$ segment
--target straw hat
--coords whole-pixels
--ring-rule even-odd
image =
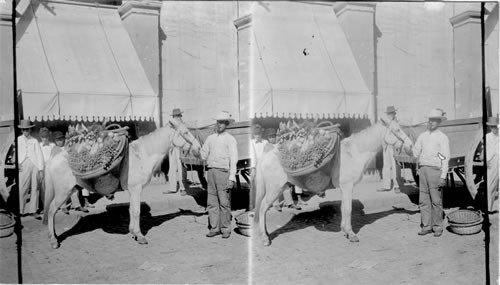
[[[182,116],[183,110],[182,112],[180,108],[174,108],[172,111],[171,116]]]
[[[440,119],[442,120],[446,118],[445,116],[444,118],[445,112],[441,109],[432,109],[429,114],[428,117],[428,119]]]
[[[486,124],[486,125],[491,126],[498,126],[499,124],[499,118],[497,117],[488,117]]]
[[[39,130],[39,134],[40,138],[49,138],[49,129],[45,127],[43,127]]]
[[[21,129],[29,129],[35,127],[35,125],[29,120],[21,120],[19,125],[17,126]]]
[[[269,128],[264,131],[264,135],[266,138],[269,137],[276,137],[277,134],[276,129],[270,128]]]
[[[215,119],[217,121],[229,121],[230,123],[235,121],[232,117],[230,113],[227,111],[221,111]]]
[[[56,140],[56,139],[65,138],[65,135],[60,131],[55,131],[53,135],[53,139]]]
[[[396,113],[397,109],[393,106],[388,106],[385,112],[385,113],[389,114],[390,113]]]

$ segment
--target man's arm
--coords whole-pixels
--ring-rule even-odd
[[[229,142],[229,150],[230,154],[229,171],[230,169],[229,175],[229,179],[234,182],[236,182],[236,168],[238,159],[238,155],[237,144],[236,139],[232,136],[231,135]]]
[[[447,136],[443,134],[443,138],[442,138],[440,143],[441,147],[441,153],[444,157],[444,159],[442,159],[441,170],[441,179],[446,179],[448,171],[448,168],[450,156],[450,151],[449,140]]]
[[[424,134],[421,134],[417,139],[417,140],[414,145],[412,149],[412,156],[416,158],[419,158],[420,155],[422,150],[422,135]]]
[[[201,149],[200,148],[200,152],[195,152],[193,149],[193,154],[198,157],[199,157],[204,160],[205,160],[208,158],[210,147],[210,142],[212,138],[211,134],[206,140],[203,145]]]

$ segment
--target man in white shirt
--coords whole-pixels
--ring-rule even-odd
[[[40,146],[42,153],[45,167],[50,158],[51,152],[55,145],[54,143],[50,142],[49,137],[50,139],[50,133],[48,128],[44,127],[42,127],[39,131],[39,136],[41,140],[40,145]],[[39,203],[38,212],[44,211],[43,210],[45,194],[45,186],[44,179],[40,179],[39,192]]]
[[[168,194],[177,192],[177,187],[179,187],[180,193],[184,197],[186,194],[185,186],[184,186],[183,167],[180,159],[181,151],[178,147],[172,147],[169,151],[169,161],[168,184],[168,190],[162,193]],[[184,124],[182,117],[182,111],[178,108],[174,108],[171,114],[174,121]]]
[[[254,168],[260,158],[261,158],[264,151],[264,148],[268,141],[262,137],[263,133],[263,131],[261,125],[257,124],[256,123],[253,127],[253,139],[252,137],[251,142],[252,164]]]
[[[35,215],[38,208],[39,196],[38,181],[39,177],[43,177],[44,163],[43,155],[38,140],[31,136],[31,131],[34,126],[29,120],[21,120],[18,126],[21,130],[23,134],[17,138],[18,148],[19,174],[20,183],[19,186],[19,195],[20,215]]]
[[[487,123],[491,131],[486,134],[486,143],[487,177],[488,182],[487,186],[488,196],[487,194],[488,206],[488,211],[493,211],[493,204],[495,200],[498,197],[499,183],[499,134],[498,130],[499,118],[498,117],[489,117]]]
[[[428,123],[427,130],[418,137],[413,149],[413,154],[418,160],[419,167],[418,171],[419,175],[419,202],[421,217],[421,230],[418,235],[426,235],[434,232],[435,237],[441,236],[443,231],[443,218],[442,189],[446,184],[450,151],[449,140],[447,136],[437,128],[444,119],[444,112],[440,109],[432,109],[428,117]]]
[[[231,116],[227,111],[221,111],[216,120],[217,124],[216,133],[212,134],[208,137],[199,153],[194,152],[194,156],[201,156],[202,159],[207,160],[208,171],[207,174],[208,187],[207,192],[207,208],[209,216],[209,233],[205,236],[212,237],[221,234],[223,238],[229,238],[231,233],[231,208],[229,191],[232,189],[236,180],[236,167],[238,158],[237,145],[236,139],[226,131],[227,126],[235,120]]]
[[[395,193],[400,193],[399,187],[397,183],[397,166],[394,157],[394,145],[397,141],[391,141],[394,137],[390,132],[391,127],[389,126],[386,136],[384,137],[383,148],[383,168],[382,172],[383,180],[383,188],[376,191],[381,192],[394,190]],[[397,124],[396,113],[397,109],[393,106],[388,106],[385,112],[388,120],[388,125]]]

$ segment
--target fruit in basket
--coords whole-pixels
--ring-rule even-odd
[[[280,136],[278,140],[278,148],[282,165],[287,169],[294,170],[306,167],[312,165],[319,167],[328,155],[331,149],[330,145],[332,140],[335,139],[334,133],[339,131],[338,126],[332,125],[326,129],[309,122],[299,125],[294,122],[289,123],[285,124],[280,123],[280,127],[285,128],[280,131]]]

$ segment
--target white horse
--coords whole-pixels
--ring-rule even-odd
[[[340,159],[333,165],[330,177],[332,183],[330,184],[341,189],[342,194],[341,209],[341,228],[349,240],[353,242],[359,241],[351,226],[352,194],[354,186],[360,182],[369,163],[380,149],[385,138],[386,142],[408,152],[412,146],[412,142],[408,137],[401,129],[398,124],[389,124],[382,119],[382,120],[362,131],[342,140],[340,150]],[[277,147],[273,147],[265,152],[259,161],[256,166],[256,175],[255,179],[256,189],[255,223],[258,224],[258,228],[263,244],[268,247],[271,244],[266,227],[266,215],[267,211],[273,203],[281,194],[285,190],[291,186],[290,181],[298,182],[288,176],[281,164]],[[307,190],[315,194],[322,194],[326,189],[318,191]],[[302,188],[308,188],[303,185],[296,185]],[[340,171],[335,171],[336,167],[340,167]],[[335,183],[336,179],[340,183]]]
[[[195,138],[188,130],[184,124],[178,124],[172,121],[165,127],[161,128],[130,143],[128,149],[128,177],[128,181],[124,187],[129,192],[130,198],[129,212],[130,218],[129,230],[135,240],[140,244],[147,244],[147,240],[141,232],[140,227],[140,209],[141,193],[143,189],[151,180],[153,173],[160,165],[165,156],[172,147],[179,147],[185,150],[194,150],[198,151],[201,147],[199,142]],[[70,196],[73,192],[78,190],[78,187],[83,187],[90,191],[95,192],[89,185],[83,185],[81,180],[77,181],[70,168],[68,160],[68,152],[62,151],[53,157],[46,166],[45,178],[46,190],[45,209],[48,209],[48,217],[46,216],[44,220],[48,219],[48,226],[50,243],[53,248],[59,248],[59,242],[54,227],[54,218],[57,211]],[[127,157],[122,160],[126,161]]]

